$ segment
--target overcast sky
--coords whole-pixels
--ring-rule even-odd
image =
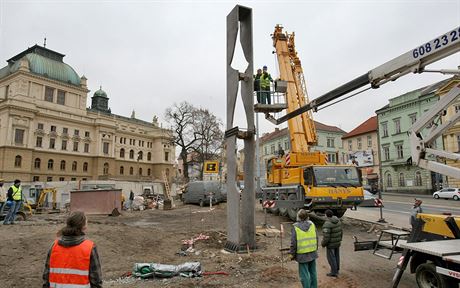
[[[197,106],[208,108],[225,122],[226,76],[226,17],[237,2],[231,1],[43,1],[0,0],[0,61],[6,66],[6,60],[35,44],[43,45],[43,37],[47,38],[47,48],[66,55],[64,61],[75,69],[78,74],[87,76],[91,97],[101,84],[110,98],[109,105],[113,113],[129,117],[134,109],[137,118],[149,121],[156,114],[166,127],[170,127],[163,119],[165,109],[176,103],[186,100]],[[296,32],[296,46],[303,65],[309,96],[313,99],[401,54],[460,25],[460,0],[355,1],[242,1],[237,3],[253,8],[255,69],[266,64],[275,78],[277,69],[270,36],[276,24],[282,24],[288,32]],[[314,119],[325,124],[338,126],[348,132],[373,115],[375,111],[388,103],[388,99],[446,78],[446,76],[429,74],[406,76],[379,89],[367,92],[314,114]],[[460,52],[435,64],[429,68],[452,69],[460,65]],[[261,132],[273,131],[273,126],[260,116]],[[236,124],[245,128],[243,111],[238,108]]]

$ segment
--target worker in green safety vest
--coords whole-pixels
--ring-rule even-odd
[[[303,288],[317,288],[317,283],[316,260],[318,257],[318,237],[316,232],[316,228],[313,222],[309,221],[307,211],[303,209],[300,209],[297,214],[297,222],[293,225],[290,250],[291,259],[298,261],[299,271],[299,275]]]
[[[5,217],[3,224],[6,225],[14,224],[15,218],[16,218],[16,214],[19,210],[22,204],[23,199],[22,194],[21,182],[18,178],[14,182],[14,184],[9,189],[7,193],[8,202],[12,203],[11,204],[10,209]]]
[[[263,66],[263,71],[261,76],[260,77],[261,101],[262,104],[271,104],[270,85],[270,83],[274,81],[273,80],[271,76],[268,72],[267,70],[267,66]]]

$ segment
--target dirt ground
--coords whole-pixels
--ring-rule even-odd
[[[152,210],[125,212],[120,217],[90,216],[87,234],[97,245],[102,264],[104,283],[104,287],[285,287],[301,287],[298,278],[296,262],[289,261],[286,254],[282,255],[278,248],[289,247],[291,223],[284,223],[285,235],[257,236],[257,242],[260,249],[254,252],[240,254],[223,252],[226,229],[226,203],[215,206],[213,211],[198,206],[178,204],[174,210]],[[0,287],[41,287],[41,277],[47,252],[55,236],[56,231],[63,226],[66,213],[34,215],[31,219],[16,225],[0,226]],[[378,288],[389,287],[394,271],[397,259],[387,260],[371,255],[369,251],[353,252],[353,235],[357,235],[360,239],[372,239],[376,237],[375,233],[367,233],[368,227],[355,220],[344,218],[344,239],[341,251],[341,273],[338,279],[325,276],[329,268],[326,259],[326,251],[320,247],[317,267],[319,287],[355,288],[360,287],[369,287]],[[180,277],[143,280],[123,276],[131,271],[134,263],[152,262],[164,264],[179,264],[198,260],[205,272],[224,271],[230,275],[215,275],[189,279]],[[182,246],[182,240],[191,238],[201,233],[210,236],[210,239],[197,241],[194,252],[184,257],[177,254]],[[289,222],[289,219],[269,214],[265,215],[259,207],[256,212],[256,222],[259,226],[267,216],[267,223],[279,229],[280,223]],[[406,273],[399,287],[403,288],[416,287],[414,276]]]

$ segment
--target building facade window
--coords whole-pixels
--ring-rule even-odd
[[[151,161],[151,152],[148,152],[147,155],[147,161]]]
[[[90,138],[90,132],[89,131],[85,131],[85,136],[86,138]]]
[[[34,163],[34,168],[36,169],[40,169],[41,163],[41,159],[39,158],[35,158]]]
[[[137,175],[142,176],[143,170],[140,166],[139,170],[139,174]]]
[[[132,166],[131,168],[130,166],[129,173],[131,175],[133,175],[134,172],[132,171],[134,171]]]
[[[89,163],[85,162],[83,164],[83,172],[87,172],[88,170],[88,164]]]
[[[109,155],[109,143],[105,142],[103,144],[103,153],[107,155],[108,153]]]
[[[56,132],[57,131],[57,127],[55,125],[51,125],[50,127],[50,131],[52,132]]]
[[[403,145],[401,144],[397,144],[395,145],[397,153],[397,157],[398,159],[402,159],[404,156],[403,149]]]
[[[169,161],[169,152],[165,151],[164,154],[164,161],[167,162]]]
[[[59,181],[62,181],[60,182],[65,181],[65,178],[63,177],[59,177]]]
[[[383,136],[381,137],[388,137],[388,125],[385,121],[385,123],[382,123],[382,134]]]
[[[460,134],[458,135],[457,136],[457,152],[460,152]]]
[[[124,175],[124,167],[122,166],[121,165],[119,171],[120,175]]]
[[[18,155],[16,155],[15,158],[14,167],[18,168],[21,167],[22,163],[22,156]]]
[[[42,123],[38,123],[37,125],[37,129],[40,130],[44,130],[44,124]]]
[[[273,143],[270,147],[270,154],[274,154],[275,152],[275,146]]]
[[[109,165],[107,162],[103,164],[103,175],[108,175],[109,173]]]
[[[412,125],[417,121],[417,114],[413,114],[409,115],[410,120]]]
[[[405,180],[404,173],[400,173],[399,176],[399,185],[400,187],[404,187],[405,185]]]
[[[60,170],[63,171],[66,169],[66,163],[63,159],[60,163]]]
[[[138,152],[138,156],[137,160],[140,161],[138,160],[143,160],[143,152],[141,151]]]
[[[368,135],[367,138],[367,147],[370,148],[372,147],[372,136]]]
[[[67,150],[67,140],[62,140],[61,146],[61,150]]]
[[[129,157],[130,159],[134,159],[134,150],[131,149],[129,152]]]
[[[21,129],[15,129],[15,144],[19,144],[22,145],[24,141],[24,136],[25,130]]]
[[[328,153],[327,155],[328,163],[336,163],[336,154],[334,153]]]
[[[120,150],[120,158],[124,158],[125,156],[125,150],[126,149],[122,148]]]
[[[72,164],[72,171],[77,171],[77,164],[78,166],[77,161],[73,161]]]
[[[284,146],[285,150],[289,150],[290,149],[289,145],[289,141],[286,140],[284,143]]]
[[[85,143],[84,146],[84,151],[85,153],[89,153],[89,146],[90,148],[89,143]]]
[[[74,136],[79,136],[79,131],[80,130],[76,129],[74,131]]]
[[[40,148],[42,147],[42,143],[43,141],[42,137],[38,136],[36,139],[36,147]]]
[[[384,146],[383,148],[382,146],[384,158],[385,162],[386,161],[390,160],[390,155],[389,146]]]
[[[416,171],[415,176],[415,186],[421,186],[423,185],[422,180],[421,173],[420,171]]]
[[[50,87],[47,87],[46,85],[45,90],[45,95],[44,100],[48,102],[54,102],[54,89]]]
[[[79,146],[79,142],[74,141],[73,144],[73,150],[74,152],[78,152],[79,151],[79,147],[77,146]]]
[[[31,181],[35,182],[38,182],[40,178],[38,177],[40,176],[33,176],[33,180]]]
[[[334,148],[335,147],[334,138],[327,138],[327,147],[332,148]]]
[[[49,176],[47,178],[47,182],[52,182],[53,181],[53,177]]]
[[[55,149],[55,138],[50,138],[49,147],[49,149]]]
[[[64,105],[65,105],[65,98],[66,94],[65,91],[59,90],[58,89],[57,96],[57,104]]]
[[[48,165],[48,170],[53,170],[54,166],[54,160],[50,159],[49,158]]]
[[[149,167],[147,170],[147,175],[150,176],[151,176],[151,170]]]
[[[386,175],[386,179],[387,187],[392,187],[392,180],[391,173],[387,173]]]
[[[64,127],[63,128],[62,134],[63,133],[65,135],[69,134],[68,133],[68,128]]]
[[[400,120],[399,118],[397,119],[392,120],[394,121],[395,133],[396,134],[402,133],[401,132]]]
[[[358,137],[357,140],[357,148],[358,150],[362,150],[362,141],[361,137]]]
[[[352,151],[352,140],[348,140],[348,150],[351,151]]]

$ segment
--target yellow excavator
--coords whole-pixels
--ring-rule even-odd
[[[46,188],[39,190],[39,197],[35,205],[30,205],[35,211],[37,213],[42,213],[46,210],[49,213],[59,213],[60,209],[57,208],[57,204],[56,200],[57,192],[56,188]],[[52,205],[51,209],[44,207],[45,202],[48,194],[52,194]]]

